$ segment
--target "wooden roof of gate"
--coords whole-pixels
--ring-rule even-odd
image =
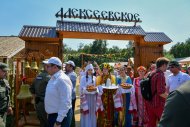
[[[20,35],[18,36],[24,40],[40,40],[53,41],[57,41],[58,39],[58,37],[56,33],[56,27],[44,26],[38,26],[24,25],[22,29],[19,34]]]
[[[118,40],[133,40],[138,37],[143,37],[145,42],[156,42],[169,43],[173,41],[167,36],[167,35],[162,32],[145,32],[142,28],[141,26],[136,26],[116,25],[105,24],[95,23],[82,22],[62,21],[57,21],[56,27],[44,26],[30,26],[24,25],[19,35],[19,37],[25,40],[44,40],[44,39],[52,41],[57,41],[58,39],[67,38],[89,39],[97,39]]]
[[[63,36],[60,37],[63,38],[70,38],[89,39],[99,39],[118,40],[134,40],[135,37],[136,36],[145,36],[146,34],[146,32],[139,26],[129,26],[115,25],[103,24],[95,23],[79,22],[57,21],[56,27],[56,31]],[[125,36],[127,35],[132,35],[130,36]],[[133,36],[134,34],[135,36]]]

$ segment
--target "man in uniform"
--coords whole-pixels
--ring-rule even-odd
[[[38,118],[39,118],[40,122],[40,127],[48,127],[47,113],[45,111],[44,100],[46,87],[48,82],[50,79],[50,77],[47,72],[47,64],[46,66],[47,60],[45,60],[41,63],[43,63],[44,70],[36,77],[32,84],[30,88],[30,90],[33,95],[35,101],[33,102],[35,102],[35,106]]]
[[[8,114],[12,114],[13,112],[11,107],[10,106],[10,95],[9,97],[10,91],[10,87],[8,81],[4,78],[6,78],[7,72],[9,69],[7,64],[0,62],[0,127],[5,127],[6,125],[6,115]]]

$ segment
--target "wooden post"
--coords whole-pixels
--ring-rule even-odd
[[[19,117],[19,104],[17,103],[19,103],[16,97],[19,91],[19,87],[20,85],[19,80],[20,82],[19,78],[20,80],[20,75],[19,68],[20,60],[21,59],[17,58],[16,69],[16,83],[14,87],[14,92],[15,90],[14,96],[14,100],[15,104],[14,102],[15,106],[14,104],[15,110],[15,115],[16,113],[15,118],[15,123],[16,127],[20,126],[18,125]]]
[[[59,49],[58,56],[64,64],[63,51],[63,40],[61,38],[59,41],[59,46],[58,44]]]
[[[140,54],[140,44],[139,40],[135,40],[135,45],[134,58],[134,68],[133,68],[135,73],[134,74],[135,77],[137,77],[137,75],[138,75],[136,70],[139,65],[141,65]]]

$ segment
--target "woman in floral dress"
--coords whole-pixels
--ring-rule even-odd
[[[102,89],[101,85],[106,84],[107,79],[109,78],[111,80],[111,84],[115,84],[115,76],[111,74],[112,67],[108,64],[107,63],[103,63],[100,67],[102,71],[102,75],[98,76],[96,82],[97,87],[98,85],[99,91],[103,93],[101,96],[101,98],[103,105],[103,110],[104,108],[103,112],[98,112],[98,117],[97,126],[100,127],[114,127],[114,103],[113,96],[116,92],[116,90]]]
[[[134,77],[134,81],[133,84],[135,88],[135,92],[137,107],[137,120],[134,126],[137,127],[143,127],[145,123],[144,124],[145,120],[144,122],[145,114],[145,107],[142,95],[141,93],[140,82],[144,77],[146,72],[146,68],[143,66],[139,66],[137,69],[139,77],[135,78]]]

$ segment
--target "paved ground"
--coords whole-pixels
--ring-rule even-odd
[[[80,104],[79,89],[79,83],[77,79],[77,83],[76,90],[77,96],[75,108],[75,113],[76,127],[80,127]],[[31,125],[25,125],[24,127],[36,127],[38,126],[35,126],[39,124],[37,117],[35,113],[36,112],[31,112],[29,116],[27,116],[27,123]],[[23,119],[22,121],[21,119],[20,124],[24,123]],[[34,126],[31,126],[34,124],[37,124]]]
[[[76,123],[76,127],[80,127],[80,102],[79,97],[77,97],[75,109],[75,117]]]
[[[37,117],[35,113],[36,112],[32,112],[32,114],[31,112],[29,116],[27,116],[27,121],[28,125],[23,126],[26,127],[37,127],[39,124]],[[79,97],[77,97],[75,111],[75,117],[76,123],[76,127],[80,127],[80,104],[79,106],[80,102]],[[20,124],[23,124],[24,122],[22,119],[22,123],[20,120]]]
[[[77,95],[77,96],[75,108],[75,117],[76,123],[76,127],[80,127],[80,103],[79,90],[79,83],[77,83],[77,88],[76,86],[77,93],[76,91]]]

